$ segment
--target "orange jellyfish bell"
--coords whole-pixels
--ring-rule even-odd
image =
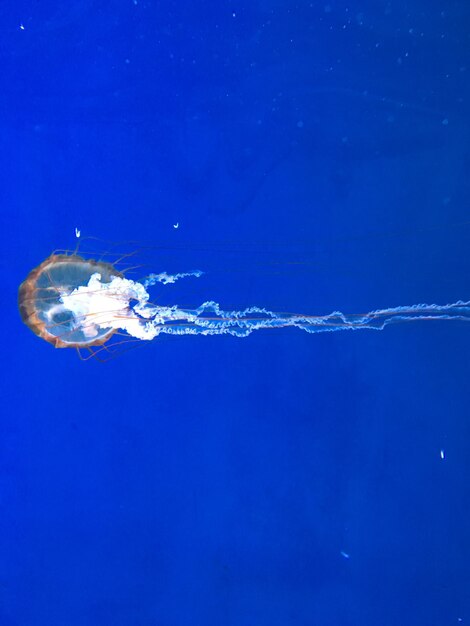
[[[77,255],[53,254],[32,270],[19,288],[18,301],[19,310],[23,321],[36,335],[58,348],[87,348],[104,344],[116,332],[116,328],[97,327],[96,325],[78,324],[75,315],[62,303],[62,297],[88,284],[93,275],[99,274],[101,283],[109,283],[115,277],[122,277],[122,273],[115,269],[113,265],[105,262],[85,259]]]

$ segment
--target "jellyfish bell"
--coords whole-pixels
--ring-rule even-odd
[[[84,310],[85,317],[80,319],[77,315],[77,311],[67,305],[64,301],[67,297],[81,287],[88,285],[93,276],[100,275],[100,283],[105,285],[110,283],[113,277],[120,277],[124,275],[110,263],[84,258],[76,254],[53,254],[31,271],[19,288],[18,303],[20,314],[23,321],[34,333],[57,348],[85,348],[102,345],[110,339],[117,329],[110,326],[95,324],[92,319],[86,321],[86,311]],[[77,308],[82,304],[76,297]]]

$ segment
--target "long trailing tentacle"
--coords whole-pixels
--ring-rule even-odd
[[[150,303],[146,287],[158,283],[167,284],[188,276],[200,276],[203,272],[195,271],[176,274],[161,273],[151,275],[142,283],[115,276],[109,283],[102,283],[99,274],[94,274],[87,285],[78,287],[72,293],[61,296],[62,304],[72,312],[78,324],[94,325],[97,330],[103,328],[121,330],[140,340],[150,340],[162,334],[179,335],[231,335],[244,338],[256,330],[292,327],[298,328],[308,333],[332,332],[363,329],[380,330],[391,324],[424,320],[451,320],[470,321],[470,302],[459,301],[445,305],[429,304],[419,304],[381,309],[359,314],[346,314],[336,311],[326,315],[312,315],[274,312],[258,306],[249,307],[241,311],[226,311],[213,301],[204,302],[198,309],[189,310],[175,306],[163,306]]]

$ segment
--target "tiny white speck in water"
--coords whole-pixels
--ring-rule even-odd
[[[81,234],[81,232],[76,226],[75,229],[75,234],[76,238],[80,238]]]
[[[443,461],[445,458],[445,452],[442,448],[440,451],[440,457]]]
[[[340,553],[345,559],[349,559],[350,557],[350,555],[344,551],[341,551]]]
[[[177,222],[177,223],[173,225],[174,229],[178,229],[179,227],[179,222]]]

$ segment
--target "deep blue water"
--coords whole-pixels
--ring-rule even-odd
[[[134,279],[151,272],[204,269],[205,276],[152,290],[156,301],[195,307],[208,298],[234,309],[256,304],[280,311],[326,314],[337,309],[350,313],[423,302],[445,303],[469,298],[469,190],[470,6],[467,0],[360,1],[355,2],[103,0],[57,1],[5,0],[0,7],[0,152],[1,278],[4,289],[0,437],[0,626],[443,626],[470,622],[470,494],[469,327],[464,322],[418,322],[372,331],[310,335],[294,329],[260,331],[248,337],[165,337],[107,360],[81,362],[73,350],[55,350],[23,326],[16,307],[18,286],[30,270],[56,249],[74,249],[76,227],[82,231],[83,251],[97,257],[113,247],[116,256],[136,250]]]

